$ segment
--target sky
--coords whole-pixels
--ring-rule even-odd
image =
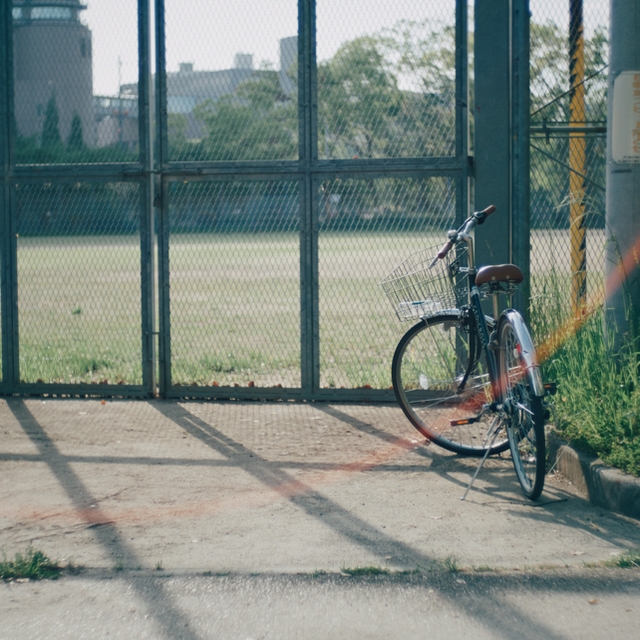
[[[181,62],[194,63],[194,70],[226,69],[232,67],[236,53],[253,54],[254,66],[268,60],[276,69],[279,65],[278,40],[297,34],[297,0],[166,0],[167,71],[177,71]],[[392,26],[402,19],[419,21],[427,17],[452,25],[454,20],[455,0],[317,0],[317,45],[319,60],[330,58],[342,43],[361,35],[374,33]],[[81,20],[92,29],[94,72],[94,95],[117,95],[119,83],[137,82],[137,0],[84,0],[88,10],[81,12]],[[559,23],[568,21],[568,0],[529,0],[533,19],[540,22],[552,19]],[[584,0],[586,29],[597,22],[607,24],[610,0]]]

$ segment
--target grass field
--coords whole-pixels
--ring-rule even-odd
[[[228,234],[172,235],[170,244],[172,381],[178,384],[300,387],[301,382],[300,273],[299,236],[295,233],[234,235]],[[119,237],[19,238],[18,248],[20,378],[26,382],[99,382],[141,384],[141,332],[140,251],[137,237]],[[397,340],[409,325],[399,323],[377,282],[412,252],[441,242],[441,234],[363,233],[321,233],[318,246],[319,350],[320,387],[390,387],[390,364]],[[569,278],[568,231],[540,232],[532,234],[532,293],[544,295],[544,282],[551,272]],[[601,280],[603,232],[589,232],[589,264],[592,286]]]
[[[20,377],[24,382],[101,382],[138,384],[142,383],[141,362],[141,328],[140,251],[138,238],[132,237],[115,237],[18,238],[18,286]]]

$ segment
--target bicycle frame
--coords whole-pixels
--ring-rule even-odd
[[[503,404],[505,397],[505,385],[500,379],[495,353],[497,345],[494,335],[490,335],[484,312],[482,308],[480,291],[476,283],[477,270],[475,264],[474,241],[469,232],[478,224],[484,222],[484,218],[479,219],[472,215],[459,230],[448,232],[449,240],[441,252],[445,254],[456,245],[463,242],[467,245],[468,267],[459,269],[461,273],[466,273],[468,277],[468,305],[476,326],[476,335],[480,338],[481,348],[485,355],[494,401],[492,409]],[[523,374],[528,376],[534,395],[541,397],[545,395],[544,386],[538,364],[535,359],[535,349],[523,319],[519,312],[512,309],[508,309],[499,314],[497,298],[499,291],[492,293],[494,318],[496,322],[494,333],[496,333],[504,317],[512,322],[521,342],[522,350],[521,356],[524,364],[524,370]],[[460,391],[465,386],[467,375],[460,384]],[[486,210],[485,219],[492,211]],[[470,371],[474,363],[470,361],[469,366]]]

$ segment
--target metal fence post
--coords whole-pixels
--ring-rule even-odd
[[[304,394],[311,395],[319,384],[318,251],[318,236],[316,202],[317,204],[317,182],[313,179],[312,167],[317,159],[317,102],[315,30],[315,0],[299,0],[298,71],[299,115],[299,160],[303,174],[300,192],[300,276],[301,298],[301,386]]]
[[[469,139],[469,105],[468,50],[468,11],[467,0],[456,0],[456,53],[455,66],[456,88],[456,145],[455,149],[456,157],[465,163],[465,169],[457,181],[456,210],[456,224],[460,224],[468,215],[470,204],[469,182],[470,176]]]
[[[2,2],[0,13],[0,143],[2,150],[2,158],[3,170],[0,191],[0,204],[2,243],[1,247],[2,259],[1,267],[2,361],[2,387],[10,391],[19,377],[18,335],[17,326],[17,257],[16,222],[12,206],[12,194],[11,175],[12,169],[13,103],[13,35],[12,2]]]
[[[511,132],[510,88],[511,60],[511,42],[510,38],[511,0],[497,0],[490,2],[475,0],[475,72],[474,155],[475,190],[474,207],[478,209],[494,204],[498,211],[476,230],[476,260],[478,265],[509,262],[511,255]]]
[[[163,398],[171,385],[170,293],[169,244],[169,230],[167,190],[161,172],[167,161],[168,132],[167,128],[166,75],[165,10],[164,0],[155,0],[155,31],[156,45],[155,94],[155,142],[154,169],[158,174],[154,181],[154,197],[153,206],[158,214],[158,282],[159,316],[159,338],[158,343],[159,359],[159,393]]]
[[[530,32],[529,25],[530,17],[528,0],[514,0],[513,5],[512,31],[513,35],[512,102],[512,217],[512,259],[521,269],[525,277],[513,303],[515,307],[521,310],[528,321],[531,290],[530,275],[530,154],[529,121],[530,104],[529,91],[529,44]]]
[[[139,85],[139,137],[140,159],[143,170],[142,192],[140,201],[141,211],[140,221],[141,241],[141,313],[142,335],[142,362],[143,384],[151,396],[156,393],[156,340],[155,317],[155,292],[156,284],[155,271],[153,185],[153,154],[152,137],[150,49],[151,45],[150,31],[151,27],[150,0],[139,0],[138,7]]]

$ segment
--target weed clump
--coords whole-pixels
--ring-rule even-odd
[[[24,555],[20,553],[16,553],[13,560],[7,559],[6,555],[3,551],[3,559],[0,563],[0,578],[6,581],[21,579],[41,580],[42,579],[57,579],[63,568],[57,562],[53,561],[49,558],[41,551],[29,547]]]

